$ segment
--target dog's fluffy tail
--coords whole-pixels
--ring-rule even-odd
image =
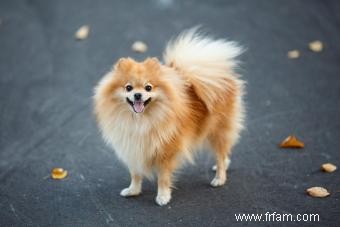
[[[241,54],[243,50],[237,43],[224,40],[225,39],[214,39],[211,37],[202,34],[197,27],[182,32],[176,39],[169,42],[163,56],[166,65],[174,68],[186,76],[194,88],[196,93],[206,105],[209,111],[215,107],[216,102],[226,98],[228,92],[233,92],[237,86],[236,90],[242,91],[242,82],[234,72],[234,68],[239,64],[235,58]]]

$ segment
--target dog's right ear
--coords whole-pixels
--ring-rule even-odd
[[[131,68],[133,61],[131,58],[120,58],[117,62],[114,67],[115,70],[120,70],[125,72],[129,70]]]

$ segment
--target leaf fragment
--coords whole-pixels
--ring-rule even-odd
[[[289,59],[294,59],[299,58],[300,54],[301,53],[297,50],[290,50],[292,51],[288,51],[287,56]]]
[[[311,187],[306,190],[307,194],[313,197],[316,197],[321,198],[329,196],[331,194],[327,191],[328,190],[322,187]]]
[[[304,143],[297,138],[296,136],[292,135],[291,135],[286,138],[286,139],[281,142],[280,147],[283,148],[304,148]]]
[[[68,171],[63,169],[64,168],[55,168],[53,169],[52,170],[51,175],[52,179],[59,179],[57,180],[63,179],[68,175]]]
[[[147,51],[148,47],[147,46],[144,42],[140,41],[137,41],[133,43],[131,47],[132,50],[139,53],[143,53]]]
[[[331,163],[326,163],[322,165],[321,168],[324,172],[330,173],[334,172],[337,168],[338,167]]]
[[[314,52],[321,52],[323,49],[323,43],[321,41],[317,40],[314,41],[309,43],[309,49],[313,51]]]
[[[79,40],[83,40],[87,38],[89,34],[90,30],[90,27],[88,25],[84,25],[82,26],[77,30],[75,34],[75,38]]]

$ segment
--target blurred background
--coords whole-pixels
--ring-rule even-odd
[[[182,226],[208,226],[255,225],[257,222],[239,222],[234,218],[237,213],[263,213],[320,214],[320,222],[286,222],[286,226],[337,226],[340,221],[340,180],[338,171],[328,174],[320,171],[320,165],[329,162],[340,166],[340,44],[340,3],[335,0],[270,1],[222,0],[203,1],[181,0],[74,1],[62,0],[47,1],[43,0],[1,0],[0,5],[0,226]],[[210,169],[214,159],[206,152],[196,157],[196,165],[183,168],[180,172],[171,203],[164,207],[156,206],[153,199],[156,194],[155,182],[145,182],[142,197],[126,199],[119,196],[120,190],[129,184],[128,172],[102,140],[97,129],[92,111],[92,100],[93,88],[104,73],[108,71],[117,59],[128,56],[141,60],[149,56],[161,57],[163,48],[168,40],[183,30],[199,24],[216,37],[237,41],[248,50],[240,58],[242,64],[238,71],[247,82],[247,127],[233,153],[227,185],[215,190],[208,185],[214,174]],[[305,144],[305,149],[281,150],[277,145],[290,134],[296,134]],[[320,199],[307,196],[304,190],[313,186],[323,186],[331,192],[329,197]],[[50,172],[54,167],[62,167],[68,171],[68,177],[59,181],[51,179]],[[133,51],[132,46],[137,40],[147,45],[147,51],[140,53]],[[319,41],[315,50],[308,45],[314,41]],[[281,224],[277,222],[268,222],[264,225]],[[85,25],[80,34],[76,32]]]

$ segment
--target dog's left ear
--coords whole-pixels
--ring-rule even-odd
[[[148,68],[154,70],[159,70],[160,68],[160,63],[158,59],[154,57],[152,58],[148,58],[142,63]]]

